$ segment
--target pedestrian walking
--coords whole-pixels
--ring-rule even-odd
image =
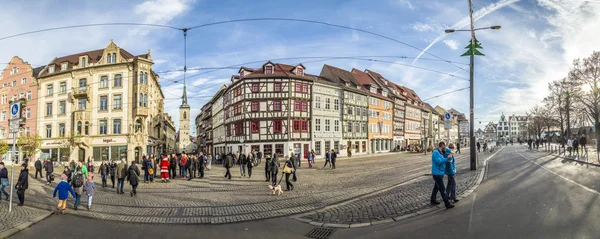
[[[480,142],[477,142],[476,148],[477,146],[477,152],[480,152],[481,145]]]
[[[307,159],[308,167],[311,168],[312,168],[312,162],[311,162],[313,155],[312,157],[312,152],[309,152],[307,155]]]
[[[587,140],[585,134],[583,134],[579,140],[579,144],[581,145],[582,151],[582,155],[585,155],[587,157],[587,149],[586,144],[587,146]],[[585,151],[585,154],[584,153]]]
[[[54,167],[51,159],[47,159],[49,160],[46,160],[44,167],[46,171],[47,186],[48,185],[50,185],[53,179],[53,175],[52,175],[54,171]]]
[[[182,154],[181,158],[182,172],[181,177],[184,178],[188,177],[188,173],[187,171],[190,167],[191,163],[190,159],[186,154]]]
[[[56,213],[57,215],[60,213],[64,214],[66,210],[66,200],[68,199],[69,191],[73,197],[74,198],[76,198],[76,195],[73,189],[70,184],[66,181],[67,177],[65,174],[61,174],[61,182],[56,186],[53,194],[53,198],[56,198],[58,192],[59,199]]]
[[[86,179],[89,176],[88,173],[89,170],[85,163],[81,162],[79,162],[79,167],[81,167],[81,171],[82,173],[85,177]],[[90,163],[89,161],[88,164]],[[93,172],[92,170],[91,172]]]
[[[106,187],[107,185],[107,181],[109,174],[109,167],[105,160],[102,160],[102,162],[99,168],[99,169],[98,173],[101,175],[102,183],[102,187]]]
[[[29,178],[28,171],[28,165],[24,162],[21,166],[21,171],[19,175],[17,183],[15,187],[17,190],[17,194],[19,201],[20,202],[16,205],[18,206],[22,206],[24,205],[25,195],[25,190],[28,189],[28,176]]]
[[[173,154],[169,156],[169,167],[170,173],[169,178],[174,179],[176,177],[177,159],[175,154]]]
[[[112,184],[112,188],[115,188],[115,179],[117,167],[117,165],[112,158],[109,165],[109,170],[111,182]]]
[[[276,154],[275,153],[271,159],[270,166],[271,177],[272,183],[273,186],[277,186],[278,182],[277,183],[277,178],[279,170],[280,164],[279,160]]]
[[[86,177],[86,180],[89,175],[89,172],[92,172],[93,174],[95,167],[94,163],[94,159],[95,158],[91,157],[91,160],[88,161],[87,167],[86,167],[84,172],[83,172]]]
[[[135,162],[136,161],[133,161],[127,172],[127,178],[129,182],[132,187],[132,191],[130,192],[130,196],[133,197],[134,195],[137,196],[137,190],[136,190],[139,184],[139,181],[140,171]]]
[[[5,195],[7,201],[8,199],[9,201],[9,193],[4,188],[9,186],[8,172],[7,169],[4,164],[4,162],[0,162],[0,184],[1,182],[0,192]],[[2,195],[0,193],[0,201]]]
[[[260,151],[259,150],[256,154],[257,158],[257,164],[261,164],[262,162],[263,153]]]
[[[84,175],[82,171],[82,166],[78,166],[72,180],[72,186],[75,193],[75,197],[74,210],[77,210],[79,205],[80,205],[81,196],[83,192],[83,187],[85,182]]]
[[[199,176],[202,180],[204,177],[204,176],[206,165],[207,157],[201,153],[198,159],[198,166]]]
[[[228,153],[224,158],[223,165],[226,169],[225,178],[231,179],[231,175],[230,168],[232,167],[233,163],[233,157],[230,152],[229,155]]]
[[[347,150],[347,154],[350,159],[352,155],[352,147],[350,146],[348,146]]]
[[[165,183],[169,181],[169,173],[170,163],[168,157],[165,155],[162,160],[160,164],[161,179],[163,183]]]
[[[569,157],[573,156],[572,155],[573,145],[573,136],[569,136],[571,137],[567,140],[567,149],[569,152]]]
[[[69,165],[71,173],[72,172],[74,172],[76,168],[77,164],[76,165],[75,160],[72,160]]]
[[[247,159],[245,154],[240,154],[239,158],[238,156],[239,162],[238,162],[239,164],[241,177],[244,177],[246,174],[246,170]]]
[[[331,168],[334,169],[336,168],[336,162],[338,154],[337,153],[334,149],[332,149],[331,158]]]
[[[210,171],[211,169],[212,160],[212,156],[213,155],[209,154],[206,157],[206,169]]]
[[[195,172],[194,169],[191,167],[196,164],[196,160],[194,156],[189,156],[189,158],[186,154],[186,160],[185,169],[187,170],[186,173],[189,181],[190,180],[194,177],[194,174]]]
[[[292,153],[292,155],[289,160],[292,162],[292,169],[293,167],[292,174],[293,175],[292,180],[295,182],[297,180],[296,171],[297,167],[296,166],[296,162],[300,160],[300,154],[296,155]]]
[[[269,182],[271,177],[271,157],[269,155],[265,155],[265,178],[266,178],[265,182]]]
[[[576,135],[574,138],[573,136],[573,143],[572,141],[573,147],[573,149],[575,152],[576,157],[579,158],[579,143]]]
[[[43,178],[42,170],[43,166],[42,168],[42,163],[40,159],[39,158],[35,161],[34,166],[36,170],[35,175],[35,179],[39,178],[37,177],[38,174],[39,172],[40,178]]]
[[[440,142],[432,154],[432,175],[434,182],[434,187],[430,199],[430,203],[436,205],[440,204],[440,202],[436,200],[437,193],[440,192],[446,208],[449,209],[455,207],[449,201],[445,188],[443,181],[443,178],[445,173],[445,169],[446,163],[451,161],[445,158],[444,159],[445,142]]]
[[[286,190],[284,191],[289,191],[294,189],[294,185],[290,182],[290,175],[292,175],[293,174],[295,170],[293,169],[295,168],[294,164],[292,160],[293,156],[291,156],[290,159],[289,159],[284,163],[283,174],[285,174],[286,184]]]
[[[65,167],[63,171],[63,175],[64,173],[67,177],[67,182],[70,183],[71,183],[72,177],[72,172],[69,167]]]
[[[254,159],[251,157],[254,157],[250,152],[247,157],[246,164],[247,162],[248,177],[251,178],[252,173],[252,169],[254,166]]]
[[[302,157],[301,156],[299,152],[297,155],[296,153],[296,158],[297,168],[300,168],[301,166]]]
[[[444,158],[445,158],[452,161],[447,163],[446,164],[445,171],[445,175],[449,176],[448,177],[447,187],[446,188],[448,196],[448,199],[453,201],[455,203],[459,201],[456,197],[456,183],[455,179],[456,171],[456,161],[452,153],[454,149],[454,144],[449,144],[444,153]]]
[[[459,141],[456,145],[457,153],[460,154],[460,143]]]
[[[96,187],[94,182],[93,181],[93,177],[94,176],[90,175],[85,183],[85,191],[87,195],[88,199],[87,209],[91,211],[91,207],[94,194],[95,187]]]
[[[117,166],[117,193],[120,194],[124,194],[124,182],[127,175],[127,166],[125,162],[125,161],[124,157],[119,164]]]
[[[332,167],[331,160],[331,154],[328,150],[325,155],[325,165],[322,167],[325,168],[329,163],[330,168]]]

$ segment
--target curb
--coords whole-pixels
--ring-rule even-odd
[[[558,158],[562,158],[567,160],[574,161],[579,163],[593,166],[600,167],[600,164],[596,163],[588,162],[577,159],[567,157],[564,153],[562,154],[551,153],[543,150],[542,151],[538,150],[535,151],[540,152],[545,152],[549,154],[550,155],[554,156]]]
[[[315,211],[292,216],[289,217],[298,221],[307,223],[313,226],[331,228],[355,228],[372,226],[389,224],[425,214],[446,210],[444,207],[437,205],[432,207],[424,209],[408,214],[392,218],[364,223],[344,224],[327,223],[314,221],[309,219],[302,218],[300,217],[311,214]],[[487,171],[487,161],[494,157],[499,152],[505,147],[502,147],[491,155],[484,161],[476,180],[475,184],[460,195],[457,195],[457,199],[461,200],[467,197],[475,191],[482,182]],[[347,201],[340,204],[328,206],[320,210],[345,204],[359,199],[390,190],[397,187],[411,182],[417,180],[416,178],[404,182],[381,191],[376,192],[360,196],[352,200]]]
[[[10,229],[4,232],[0,233],[0,238],[7,238],[23,230],[24,230],[32,225],[41,221],[47,218],[51,215],[52,215],[52,212],[48,212],[35,218],[30,221],[21,223]]]

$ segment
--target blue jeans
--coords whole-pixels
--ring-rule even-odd
[[[5,195],[8,200],[9,197],[9,193],[6,192],[5,187],[7,186],[2,185],[0,189],[0,193],[1,192]],[[0,198],[1,200],[1,196],[0,194]]]
[[[76,194],[75,203],[74,202],[74,207],[78,207],[80,204],[81,194]]]
[[[448,198],[451,200],[456,200],[456,183],[454,177],[456,175],[448,175],[448,181],[446,189],[447,190]]]
[[[149,181],[150,179],[150,175],[147,169],[145,170],[144,179],[145,181]]]
[[[182,168],[181,166],[182,172],[181,173],[182,177],[187,177],[187,169],[184,165]]]
[[[450,203],[448,199],[448,195],[444,186],[443,179],[444,175],[433,175],[434,182],[435,182],[433,190],[431,196],[430,201],[432,202],[437,201],[436,199],[438,191],[439,191],[441,195],[445,205],[447,208],[450,204]]]
[[[92,203],[93,196],[88,195],[88,207],[91,207]]]
[[[125,179],[123,178],[119,178],[117,181],[117,191],[118,193],[122,193],[124,192],[123,187],[124,187],[124,183]]]

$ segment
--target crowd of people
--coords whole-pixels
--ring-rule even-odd
[[[253,169],[265,161],[265,180],[274,186],[279,185],[285,177],[286,191],[294,190],[294,183],[298,180],[297,171],[302,165],[302,155],[293,153],[289,157],[284,155],[284,160],[280,160],[277,155],[264,155],[259,151],[252,151],[247,154],[239,153],[217,154],[214,158],[209,154],[175,154],[159,156],[153,155],[144,155],[139,163],[132,161],[129,166],[125,157],[119,161],[111,160],[102,160],[98,167],[94,163],[94,158],[90,157],[85,161],[77,161],[73,160],[64,166],[60,176],[60,181],[54,186],[56,166],[51,159],[42,160],[38,159],[34,162],[35,173],[34,178],[44,180],[46,185],[54,187],[53,197],[58,199],[56,214],[64,214],[67,210],[66,203],[70,195],[74,200],[73,209],[77,210],[81,205],[82,197],[87,196],[87,210],[91,209],[96,185],[94,181],[95,174],[101,176],[101,188],[113,187],[117,194],[125,194],[124,186],[127,180],[131,188],[129,193],[131,197],[137,196],[137,188],[142,181],[147,184],[157,182],[156,178],[160,177],[160,183],[167,183],[176,178],[191,180],[195,178],[204,179],[205,170],[211,170],[212,160],[226,169],[225,178],[231,179],[231,168],[238,166],[240,171],[240,176],[251,178]],[[28,163],[23,163],[15,188],[19,199],[19,206],[23,206],[25,191],[28,187]],[[0,201],[3,194],[8,201],[9,195],[5,189],[8,185],[8,172],[3,162],[0,161]],[[338,152],[334,150],[326,152],[324,168],[335,169]],[[315,152],[312,150],[305,155],[309,168],[313,168],[315,161]],[[278,181],[279,172],[281,176]]]

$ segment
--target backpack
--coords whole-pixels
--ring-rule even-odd
[[[576,146],[574,145],[578,145],[578,140],[576,139],[573,140],[573,145]]]
[[[74,178],[73,179],[73,186],[77,188],[78,187],[79,187],[83,186],[84,181],[83,174],[76,174]]]

